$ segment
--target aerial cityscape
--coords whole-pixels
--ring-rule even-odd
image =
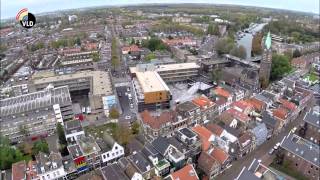
[[[0,48],[0,180],[153,180],[318,180],[320,176],[320,25],[319,4],[307,0],[304,4],[295,0],[289,5],[271,0],[259,3],[251,1],[223,0],[218,4],[208,1],[151,1],[139,0],[104,3],[96,0],[88,1],[32,0],[19,3],[1,1],[1,9]]]

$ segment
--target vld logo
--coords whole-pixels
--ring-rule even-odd
[[[23,8],[25,9],[20,10],[16,17],[16,20],[19,21],[22,26],[26,28],[31,28],[35,25],[36,21],[36,20],[35,16],[31,13],[29,13],[27,8]]]

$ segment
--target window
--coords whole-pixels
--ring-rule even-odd
[[[297,166],[298,166],[298,163],[294,164]]]
[[[116,146],[115,148],[117,151],[118,147],[118,146]]]
[[[106,155],[103,155],[104,160],[106,157]]]
[[[109,153],[107,153],[107,157],[109,157]]]

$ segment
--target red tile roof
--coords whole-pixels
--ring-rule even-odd
[[[280,119],[284,120],[286,119],[288,114],[288,110],[282,107],[279,107],[279,108],[272,110],[273,114],[273,116],[274,116]]]
[[[207,175],[210,174],[211,170],[215,167],[220,167],[220,163],[213,157],[206,152],[201,152],[200,157],[198,159],[198,164],[199,168],[207,174]]]
[[[130,45],[132,46],[128,46],[122,47],[122,51],[136,52],[141,50],[140,49],[137,45]]]
[[[211,139],[209,138],[213,135],[206,127],[199,125],[197,125],[195,126],[191,129],[201,137],[207,140]]]
[[[170,175],[173,180],[199,180],[198,176],[193,166],[194,165],[188,164],[181,169],[175,172],[174,172]]]
[[[254,106],[249,103],[243,100],[239,100],[241,101],[237,101],[233,103],[232,102],[232,106],[240,108],[243,112],[244,111],[249,108],[254,108],[252,107]]]
[[[85,45],[86,49],[87,50],[96,50],[98,47],[97,43],[88,43]]]
[[[229,154],[225,152],[225,151],[218,147],[214,147],[210,154],[213,157],[218,160],[220,164],[224,164],[229,157]]]
[[[214,106],[215,103],[213,102],[208,98],[204,96],[200,96],[200,97],[193,99],[192,102],[197,105],[202,109]]]
[[[236,110],[237,109],[231,108],[226,111],[224,112],[231,115],[236,119],[244,123],[246,123],[251,120],[251,118],[245,114]]]
[[[208,124],[207,123],[206,128],[209,130],[215,135],[220,137],[224,129],[218,125],[216,124]]]
[[[160,114],[160,116],[152,116],[149,111],[145,110],[140,114],[142,119],[143,123],[148,125],[153,129],[159,129],[164,125],[169,122],[173,122],[176,116],[176,115],[174,111],[167,111]]]
[[[202,149],[203,151],[207,151],[210,147],[211,143],[209,140],[212,135],[211,131],[210,131],[206,128],[202,126],[198,125],[197,125],[191,129],[193,130],[193,131],[199,135],[202,145]]]
[[[23,159],[23,161],[15,162],[17,163],[12,164],[12,180],[21,180],[26,178],[26,163]]]
[[[259,100],[255,98],[251,98],[247,100],[246,101],[252,105],[257,111],[262,111],[266,105],[264,102]]]
[[[279,100],[283,107],[284,107],[292,111],[294,111],[297,107],[295,103],[289,101],[284,99],[281,99]]]
[[[221,87],[217,87],[214,89],[214,93],[217,95],[222,96],[226,98],[229,98],[231,96],[230,92],[229,92]]]

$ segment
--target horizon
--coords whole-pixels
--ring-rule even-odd
[[[75,9],[89,8],[109,6],[135,6],[153,4],[200,4],[223,5],[248,6],[281,10],[298,11],[304,13],[308,13],[312,14],[319,15],[319,2],[311,0],[306,0],[308,3],[304,2],[302,7],[297,8],[297,3],[290,2],[291,6],[282,3],[284,2],[277,2],[277,6],[270,5],[277,0],[268,0],[268,2],[261,3],[254,0],[243,2],[240,0],[221,0],[218,2],[214,2],[206,0],[201,0],[195,3],[188,0],[183,1],[181,0],[176,0],[172,1],[168,0],[161,0],[157,2],[148,2],[145,0],[134,0],[130,2],[126,0],[120,0],[116,1],[112,0],[107,3],[105,1],[97,0],[93,0],[89,2],[82,0],[70,0],[68,4],[61,7],[63,0],[48,0],[44,1],[34,0],[25,0],[23,1],[19,0],[12,2],[7,2],[5,3],[1,0],[1,20],[9,19],[14,18],[16,14],[20,9],[24,8],[28,8],[31,13],[38,14],[47,13],[59,11],[65,11]],[[300,2],[302,0],[292,0],[296,2]],[[61,3],[58,2],[61,1]]]

